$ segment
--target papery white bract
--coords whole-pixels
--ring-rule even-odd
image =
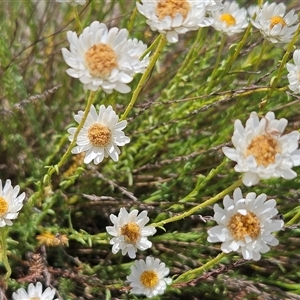
[[[225,6],[222,3],[223,0],[201,0],[200,2],[204,3],[205,7],[207,12],[211,12],[219,10],[223,8]]]
[[[131,89],[127,84],[133,80],[133,76],[137,73],[143,73],[149,62],[149,58],[147,55],[141,62],[140,58],[145,51],[147,46],[136,39],[128,39],[128,31],[125,29],[112,28],[108,30],[105,24],[94,21],[90,26],[86,27],[78,37],[76,32],[68,31],[67,36],[70,46],[70,50],[63,48],[62,52],[65,62],[71,67],[66,71],[71,77],[78,78],[84,85],[84,89],[95,91],[101,88],[107,93],[111,93],[115,90],[121,93],[128,93]]]
[[[84,124],[80,131],[76,142],[77,146],[72,149],[72,153],[77,154],[82,152],[86,152],[84,163],[88,164],[93,160],[95,164],[99,164],[106,157],[110,156],[114,161],[118,161],[120,152],[118,146],[123,146],[131,141],[124,133],[123,130],[127,125],[127,121],[125,120],[119,122],[119,118],[111,106],[106,107],[101,105],[98,113],[92,104],[90,111]],[[73,141],[75,133],[77,129],[76,127],[72,127],[67,130],[70,133],[69,140]],[[74,117],[77,123],[80,123],[84,115],[84,111],[79,111],[77,115]]]
[[[84,5],[86,4],[86,0],[56,0],[56,2],[64,3],[65,2],[71,4],[73,6],[75,6],[79,4],[80,5]]]
[[[49,287],[43,292],[43,288],[41,283],[37,282],[35,286],[33,283],[29,284],[27,291],[23,288],[18,289],[16,293],[15,291],[12,296],[13,300],[32,300],[34,299],[39,300],[53,300],[53,298],[55,294],[56,290]],[[54,300],[58,300],[58,298],[54,299]]]
[[[147,18],[147,23],[153,31],[157,31],[166,35],[168,42],[175,43],[178,41],[178,35],[183,34],[189,31],[198,29],[201,27],[210,26],[213,22],[212,18],[206,17],[206,7],[204,2],[207,2],[207,1],[195,0],[141,0],[142,3],[136,2],[138,11]],[[216,1],[208,1],[208,5],[214,6]]]
[[[238,5],[235,1],[231,2],[227,1],[224,4],[224,8],[220,10],[214,11],[210,14],[214,20],[214,22],[212,25],[215,29],[224,33],[230,36],[234,34],[242,32],[248,25],[247,17],[247,13],[246,9],[242,8],[240,9]]]
[[[252,112],[244,128],[240,120],[236,120],[234,124],[234,132],[232,138],[232,142],[235,149],[228,147],[223,147],[222,150],[227,157],[237,163],[234,168],[236,172],[244,172],[243,179],[243,183],[247,186],[251,186],[257,184],[260,179],[268,179],[273,177],[277,178],[281,177],[285,179],[294,179],[298,174],[292,170],[293,166],[300,166],[300,151],[298,148],[299,132],[295,131],[282,135],[288,122],[283,118],[277,121],[273,112],[269,112],[260,121],[256,112]]]
[[[289,88],[295,93],[299,94],[300,92],[300,50],[298,49],[299,50],[295,50],[293,54],[293,59],[295,64],[289,63],[286,64],[287,69],[289,73],[288,74],[287,76],[289,81]]]
[[[113,246],[111,251],[115,254],[120,250],[122,250],[122,255],[128,254],[130,258],[135,258],[137,249],[141,250],[145,250],[151,247],[152,243],[146,237],[151,236],[157,233],[155,227],[151,226],[144,226],[149,222],[149,218],[147,215],[147,211],[143,211],[138,215],[138,210],[132,210],[129,214],[125,208],[121,208],[118,216],[111,214],[110,219],[115,226],[107,226],[106,229],[109,234],[113,236],[110,242]]]
[[[264,37],[273,43],[289,43],[298,27],[298,17],[293,10],[286,14],[286,7],[284,3],[280,3],[278,4],[274,3],[270,4],[267,2],[260,8],[256,7],[251,7],[249,11],[250,16],[250,20],[254,27],[260,30],[260,31]]]
[[[169,268],[166,268],[166,265],[159,260],[149,256],[144,260],[136,260],[133,266],[131,266],[131,275],[127,276],[127,280],[132,288],[131,291],[132,294],[141,294],[146,295],[147,298],[151,298],[155,296],[163,294],[169,284],[173,283],[171,278],[165,278],[169,273]]]
[[[20,188],[19,184],[12,188],[11,182],[10,180],[6,180],[4,187],[2,186],[2,182],[0,178],[0,227],[3,227],[7,225],[10,226],[13,224],[11,220],[16,219],[18,215],[21,208],[22,208],[24,199],[25,199],[25,192],[19,195]]]
[[[274,218],[278,212],[276,208],[276,201],[273,199],[267,200],[267,196],[263,194],[257,196],[252,192],[243,197],[241,190],[238,187],[233,194],[233,200],[227,194],[223,200],[224,209],[217,204],[214,205],[214,220],[219,224],[213,227],[208,230],[208,241],[213,243],[222,241],[221,250],[226,253],[234,251],[241,252],[245,260],[259,260],[261,257],[261,253],[267,253],[270,249],[269,245],[274,246],[278,245],[278,241],[271,233],[279,230],[284,226],[284,221]]]

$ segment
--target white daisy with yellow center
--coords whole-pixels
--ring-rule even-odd
[[[214,20],[214,22],[212,25],[215,29],[224,33],[230,36],[244,31],[244,30],[248,25],[247,17],[247,13],[246,9],[242,8],[240,9],[238,4],[236,2],[232,2],[226,1],[224,4],[224,8],[220,10],[214,11],[210,14]]]
[[[132,288],[131,291],[132,294],[141,294],[146,295],[147,298],[151,298],[155,296],[163,294],[169,284],[173,283],[171,278],[165,278],[169,273],[169,268],[166,268],[165,262],[164,264],[158,259],[148,256],[145,260],[136,260],[133,266],[131,266],[131,275],[127,276],[127,280]]]
[[[119,118],[111,106],[106,107],[101,105],[98,113],[92,104],[90,111],[84,124],[80,131],[76,142],[77,146],[72,149],[72,153],[77,154],[83,152],[87,153],[86,154],[83,162],[87,164],[93,161],[96,165],[103,161],[104,157],[110,156],[114,161],[118,161],[120,152],[119,146],[123,146],[131,141],[124,133],[123,130],[127,125],[127,121],[125,120],[119,122]],[[70,133],[69,140],[73,141],[77,127],[72,127],[67,130]],[[80,123],[84,114],[84,111],[80,111],[74,117],[77,123]]]
[[[56,2],[64,3],[65,2],[71,4],[73,6],[75,6],[79,4],[80,5],[84,5],[86,4],[86,0],[56,0]]]
[[[49,287],[43,292],[43,288],[41,283],[37,281],[36,285],[30,283],[28,287],[27,291],[23,288],[18,289],[16,293],[15,291],[12,296],[13,300],[58,300],[58,298],[54,299],[54,296],[56,292],[56,290]]]
[[[129,214],[125,208],[121,208],[118,216],[111,214],[110,219],[115,226],[107,226],[106,229],[108,233],[114,237],[109,241],[113,246],[111,251],[115,254],[120,250],[122,250],[122,255],[128,254],[130,258],[135,258],[137,249],[141,250],[145,250],[151,247],[152,243],[146,237],[151,236],[157,233],[155,227],[151,226],[145,226],[149,221],[149,217],[147,217],[147,211],[143,211],[138,215],[138,210],[132,210]]]
[[[68,31],[67,36],[70,46],[70,51],[63,47],[62,52],[65,62],[71,67],[66,71],[71,77],[78,78],[84,85],[84,89],[95,91],[101,88],[107,93],[111,93],[115,90],[121,93],[128,93],[131,89],[127,84],[133,80],[133,76],[137,73],[143,73],[148,64],[149,60],[147,55],[141,62],[140,58],[145,51],[147,46],[136,39],[128,39],[128,31],[125,29],[112,28],[108,30],[105,24],[94,21],[90,26],[86,27],[78,37],[76,32]]]
[[[284,3],[280,3],[278,4],[274,3],[270,4],[267,1],[261,8],[255,7],[250,7],[249,12],[250,16],[250,20],[254,27],[260,30],[260,31],[264,37],[273,43],[289,43],[297,29],[298,25],[298,17],[293,10],[286,14],[286,7]]]
[[[206,17],[206,12],[205,1],[197,0],[194,1],[190,0],[141,0],[141,3],[136,3],[138,11],[147,18],[147,23],[153,31],[157,31],[166,35],[168,42],[173,43],[178,42],[178,34],[184,34],[189,31],[193,30],[197,30],[201,27],[210,26],[213,22],[212,18]],[[211,1],[207,4],[211,5]]]
[[[289,72],[287,76],[289,81],[289,86],[290,90],[297,94],[299,94],[300,92],[300,50],[298,49],[299,50],[295,50],[293,54],[293,60],[295,64],[289,63],[288,62],[286,66],[288,71]]]
[[[251,186],[257,184],[260,179],[268,179],[273,177],[277,178],[292,179],[296,177],[297,173],[292,170],[293,166],[300,166],[300,151],[298,148],[299,132],[295,131],[282,135],[288,122],[285,118],[277,120],[273,112],[268,112],[260,121],[256,112],[252,112],[244,128],[240,120],[236,120],[234,124],[234,130],[232,142],[235,149],[228,147],[223,147],[222,150],[227,157],[237,163],[234,168],[236,172],[244,172],[243,179],[243,183],[247,186]]]
[[[23,202],[25,198],[25,194],[24,192],[18,196],[20,190],[20,186],[18,184],[14,187],[12,187],[11,182],[10,180],[6,180],[4,187],[2,186],[2,182],[0,178],[0,227],[3,227],[7,225],[10,226],[13,224],[11,220],[16,219],[18,215],[20,210],[23,206]]]
[[[213,243],[218,242],[222,242],[221,249],[224,253],[229,253],[233,251],[241,252],[244,259],[258,261],[261,257],[261,253],[267,253],[271,248],[267,245],[274,246],[278,245],[278,241],[271,233],[279,230],[285,225],[283,221],[275,217],[278,213],[276,207],[276,201],[272,199],[266,201],[267,197],[265,194],[257,195],[252,192],[243,197],[241,189],[237,188],[233,194],[233,200],[227,194],[223,200],[224,209],[217,204],[214,205],[214,220],[219,224],[208,230],[208,241]]]

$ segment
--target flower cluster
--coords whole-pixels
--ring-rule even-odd
[[[297,130],[284,135],[283,134],[288,122],[284,118],[277,120],[273,112],[268,112],[260,121],[257,113],[252,112],[244,128],[240,120],[236,120],[234,126],[235,130],[232,138],[232,142],[235,148],[223,147],[223,151],[226,156],[237,163],[234,167],[235,171],[244,173],[242,180],[246,186],[251,186],[257,184],[260,179],[265,179],[282,177],[286,179],[294,179],[298,174],[292,170],[293,166],[300,166],[300,150],[298,149],[299,133]],[[269,246],[276,246],[279,242],[271,233],[280,230],[284,224],[282,220],[277,218],[278,211],[275,207],[277,202],[273,199],[267,200],[265,193],[258,196],[253,192],[249,193],[244,198],[239,188],[234,191],[232,200],[227,194],[223,200],[224,209],[217,204],[214,205],[214,220],[219,224],[208,230],[208,242],[222,242],[221,248],[223,252],[228,253],[232,251],[237,251],[242,253],[244,259],[249,260],[259,260],[262,254],[270,250]]]
[[[240,8],[237,2],[216,0],[141,0],[136,2],[137,11],[146,18],[146,22],[152,30],[164,35],[169,43],[179,42],[179,35],[205,27],[211,26],[225,35],[230,36],[241,33],[248,27],[249,22],[270,42],[276,44],[285,44],[292,41],[298,26],[298,15],[292,10],[287,13],[285,4],[266,3],[261,7],[253,6],[248,9]],[[130,84],[136,75],[148,71],[142,78],[150,73],[156,61],[150,60],[150,54],[146,44],[136,39],[129,39],[128,29],[108,28],[106,24],[94,21],[78,35],[75,31],[68,31],[66,36],[70,46],[61,50],[63,58],[69,67],[65,72],[70,76],[79,80],[83,85],[83,89],[93,92],[101,90],[107,94],[115,92],[126,94],[131,92]],[[233,147],[222,147],[224,155],[235,162],[234,171],[242,173],[242,183],[249,187],[258,184],[260,180],[275,178],[294,179],[297,175],[293,168],[300,165],[300,151],[298,147],[300,132],[294,131],[284,134],[288,122],[285,118],[277,119],[272,111],[261,117],[256,112],[252,112],[245,125],[239,120],[235,120],[232,141]],[[212,243],[220,242],[222,252],[229,253],[235,251],[242,254],[244,259],[258,261],[261,256],[279,243],[273,233],[282,229],[285,223],[279,218],[275,199],[267,199],[267,195],[250,192],[244,197],[240,188],[235,188],[232,199],[228,194],[223,199],[223,208],[214,204],[214,219],[218,224],[208,230],[207,240]],[[68,153],[84,155],[84,164],[93,162],[96,166],[109,156],[116,163],[121,153],[119,148],[129,143],[130,139],[123,131],[127,125],[125,118],[127,109],[121,120],[111,105],[100,105],[98,109],[90,102],[85,110],[81,110],[73,117],[79,126],[68,128],[70,146]],[[147,225],[150,219],[146,210],[140,212],[135,209],[128,212],[123,206],[117,215],[111,214],[110,219],[113,225],[105,227],[107,232],[111,236],[112,254],[122,253],[135,260],[138,250],[145,251],[152,247],[152,242],[147,239],[156,233],[156,227]],[[161,295],[172,282],[168,276],[170,271],[160,259],[146,256],[145,260],[141,259],[135,261],[131,267],[131,273],[127,278],[132,294],[142,294],[149,298]],[[0,227],[11,226],[21,210],[26,193],[19,194],[20,186],[12,187],[10,179],[6,181],[4,187],[0,179]],[[41,282],[29,285],[27,291],[22,287],[12,294],[13,300],[53,300],[57,291],[49,286],[44,290]],[[289,87],[294,93],[300,93],[300,49],[293,53],[294,64],[287,63]],[[69,243],[66,235],[54,235],[47,231],[36,237],[40,245],[58,247]],[[85,5],[87,0],[55,0],[59,2],[66,2],[72,5]]]

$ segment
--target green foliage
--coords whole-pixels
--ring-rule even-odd
[[[170,269],[170,276],[177,277],[188,270],[203,266],[220,252],[219,245],[207,243],[207,229],[215,224],[207,218],[213,215],[212,204],[173,222],[163,222],[182,214],[222,192],[241,177],[233,169],[234,164],[224,157],[221,148],[230,143],[234,121],[239,118],[244,124],[253,110],[263,115],[273,110],[278,118],[284,117],[289,120],[287,132],[299,129],[299,98],[287,92],[288,81],[285,68],[281,74],[278,70],[286,52],[286,47],[276,47],[269,43],[263,43],[259,32],[250,27],[246,33],[225,38],[219,64],[214,71],[222,36],[211,28],[204,28],[181,35],[178,44],[166,44],[127,118],[128,124],[125,131],[132,141],[122,149],[118,163],[106,158],[100,165],[85,165],[80,156],[69,156],[59,165],[69,145],[67,129],[75,125],[73,115],[85,107],[88,96],[80,82],[66,75],[67,66],[61,54],[61,48],[69,46],[66,37],[67,29],[81,33],[75,20],[73,7],[53,1],[26,2],[12,1],[3,3],[3,9],[0,13],[1,30],[0,43],[0,179],[11,179],[14,185],[19,184],[27,196],[27,201],[8,233],[7,245],[12,274],[4,290],[9,300],[13,291],[31,281],[40,280],[44,283],[50,280],[62,299],[143,299],[130,294],[126,281],[132,262],[126,255],[112,254],[106,227],[111,225],[110,214],[118,215],[120,208],[146,210],[152,223],[159,224],[156,235],[149,238],[153,243],[153,247],[144,252],[138,251],[138,259],[150,255],[160,258]],[[280,244],[264,255],[259,262],[248,262],[235,266],[241,256],[233,253],[212,269],[205,269],[194,285],[172,286],[160,299],[258,299],[260,293],[276,297],[267,299],[297,299],[300,294],[298,261],[299,257],[300,232],[298,226],[290,226],[277,234]],[[130,37],[141,40],[150,46],[159,34],[151,31],[144,17],[135,11],[135,1],[90,1],[86,7],[77,6],[83,28],[95,20],[106,23],[109,27],[128,28]],[[289,221],[299,212],[299,190],[300,178],[292,180],[274,179],[262,181],[254,188],[242,187],[243,193],[249,192],[264,193],[277,200],[279,212]],[[98,92],[94,100],[95,106],[112,104],[120,118],[126,109],[142,77],[138,74],[130,84],[132,91],[128,94]],[[66,235],[68,243],[61,242],[57,247],[40,243],[37,237],[50,233],[58,239]],[[29,269],[35,264],[28,256],[33,253],[41,255],[44,262],[36,275]],[[0,264],[0,279],[4,278],[5,268]],[[290,7],[300,8],[295,2],[287,1]],[[155,43],[150,55],[158,49]],[[257,3],[249,0],[246,5]],[[300,167],[294,169],[299,175]],[[245,1],[239,1],[240,5],[245,5]]]

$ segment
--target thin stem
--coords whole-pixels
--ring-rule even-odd
[[[76,23],[78,27],[78,29],[81,33],[82,29],[82,25],[80,20],[79,17],[77,6],[75,6],[77,5],[73,6],[74,16]]]
[[[242,39],[237,46],[235,51],[233,55],[229,57],[229,61],[226,64],[225,70],[224,74],[227,74],[230,70],[234,62],[237,58],[242,48],[246,42],[247,39],[250,33],[252,26],[253,25],[249,24],[244,34]]]
[[[158,35],[153,42],[146,50],[142,55],[140,58],[141,59],[142,59],[156,47],[160,40],[161,39],[161,35]]]
[[[8,261],[7,252],[6,235],[7,231],[5,227],[1,228],[0,229],[0,235],[1,241],[2,255],[1,255],[3,263],[7,271],[5,278],[6,280],[10,278],[12,271],[10,265]]]
[[[201,39],[203,36],[203,28],[200,28],[198,31],[196,38],[193,44],[185,58],[183,62],[178,70],[177,74],[175,78],[175,79],[179,77],[180,78],[182,77],[182,73],[183,75],[185,69],[189,69],[190,64],[194,62],[193,61],[192,58],[195,51],[202,47]]]
[[[128,32],[130,32],[132,30],[135,18],[137,14],[137,8],[135,7],[130,17],[127,28]]]
[[[221,41],[218,52],[216,61],[214,67],[214,68],[210,77],[210,82],[208,87],[208,91],[210,91],[212,86],[214,85],[213,79],[216,77],[216,74],[220,65],[220,64],[222,53],[223,52],[226,40],[226,35],[224,34],[222,34]]]
[[[284,225],[288,226],[298,223],[298,222],[300,219],[300,208],[298,211],[291,220],[290,220]]]
[[[268,42],[267,40],[264,40],[261,48],[260,51],[259,55],[255,63],[253,70],[255,72],[257,71],[260,64],[262,60],[264,55],[267,51],[269,47]],[[254,75],[252,75],[254,74],[250,75],[248,80],[248,84],[249,86],[252,80]]]
[[[126,109],[121,119],[122,120],[126,119],[129,113],[133,107],[143,87],[145,86],[147,79],[151,72],[163,49],[166,44],[166,39],[165,35],[161,34],[160,33],[160,38],[159,43],[153,55],[150,60],[149,64],[142,76],[139,82],[137,87],[133,93],[131,100]]]
[[[48,172],[47,173],[44,177],[43,182],[38,192],[35,193],[30,197],[28,202],[32,204],[32,206],[37,198],[43,193],[43,187],[44,187],[50,184],[52,175],[53,175],[55,171],[58,173],[60,168],[66,162],[68,158],[71,153],[71,151],[75,145],[80,131],[84,124],[87,118],[90,108],[93,103],[96,96],[97,92],[93,92],[91,91],[88,98],[87,103],[83,117],[76,130],[74,136],[73,140],[70,144],[66,151],[57,164],[48,168]]]
[[[214,258],[202,266],[195,269],[190,270],[180,275],[177,279],[173,281],[173,285],[174,284],[185,281],[191,280],[198,277],[201,274],[212,267],[220,261],[226,254],[222,252],[219,254]]]
[[[286,63],[289,57],[291,52],[293,51],[293,47],[296,42],[297,42],[300,32],[300,25],[299,25],[296,32],[295,33],[292,40],[291,41],[288,46],[287,49],[286,53],[284,55],[280,65],[279,68],[278,72],[276,76],[272,81],[271,79],[271,89],[265,98],[262,100],[261,105],[262,107],[262,103],[264,106],[268,100],[272,95],[278,83],[278,82],[281,78],[281,77],[286,65]]]
[[[151,226],[157,227],[161,227],[168,223],[175,222],[183,219],[191,215],[204,208],[213,204],[230,193],[236,188],[240,186],[242,184],[242,180],[240,179],[234,183],[226,189],[221,192],[215,196],[209,199],[202,203],[183,213],[169,218],[161,221],[160,222],[151,224]]]
[[[92,92],[91,90],[89,97],[87,101],[87,104],[85,109],[84,114],[81,121],[78,126],[74,135],[73,141],[70,144],[68,148],[64,154],[61,159],[56,166],[58,167],[54,168],[54,166],[49,172],[48,170],[48,175],[50,175],[50,176],[54,173],[55,169],[59,169],[66,161],[77,141],[77,136],[78,138],[79,133],[83,126],[86,120],[90,110],[91,106],[93,103],[96,96],[96,92]]]

